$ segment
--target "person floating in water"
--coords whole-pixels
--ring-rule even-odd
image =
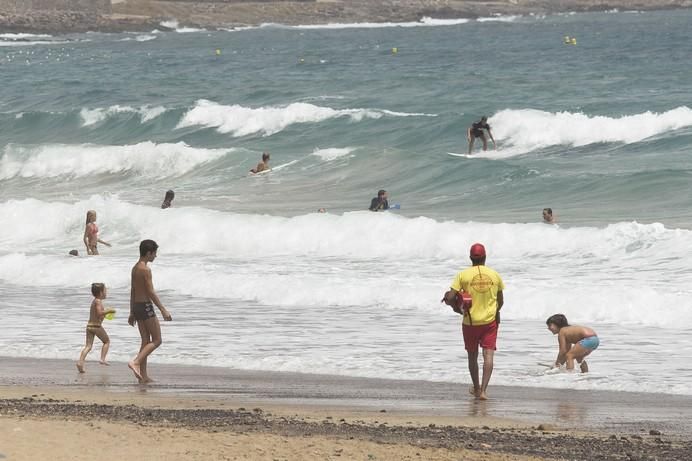
[[[103,365],[109,365],[106,359],[110,343],[109,337],[102,325],[103,320],[106,315],[110,313],[115,313],[115,309],[105,309],[101,301],[107,297],[107,291],[104,283],[92,283],[91,292],[94,298],[91,304],[89,320],[86,327],[86,343],[80,354],[79,360],[76,365],[79,373],[85,373],[84,365],[86,357],[93,347],[94,337],[98,337],[102,342],[101,357],[99,363]]]
[[[496,143],[492,134],[490,126],[487,122],[487,116],[482,116],[480,120],[472,124],[467,130],[468,150],[468,155],[472,154],[474,143],[476,138],[481,138],[483,143],[483,150],[487,152],[487,136],[492,140],[494,149],[497,149]]]
[[[388,198],[388,194],[386,190],[378,190],[378,196],[373,198],[371,201],[371,204],[369,208],[370,211],[383,211],[389,209]]]
[[[168,190],[165,194],[164,200],[163,201],[160,208],[165,209],[169,208],[172,206],[172,202],[175,196],[175,194],[173,190]]]
[[[262,160],[258,163],[256,167],[250,170],[251,173],[256,174],[266,170],[270,170],[271,169],[269,165],[270,155],[267,151],[262,154]]]
[[[101,243],[109,247],[111,246],[109,243],[98,238],[99,231],[96,222],[96,212],[93,210],[88,210],[86,218],[86,224],[83,238],[87,251],[87,255],[99,255],[97,244]]]
[[[574,369],[574,361],[580,364],[581,373],[585,373],[589,371],[588,366],[584,358],[599,347],[599,339],[594,330],[585,326],[570,325],[563,314],[555,314],[548,318],[546,322],[548,329],[554,334],[558,335],[559,351],[555,363],[555,367],[557,368],[566,363],[566,368],[570,371]]]
[[[552,208],[544,208],[542,212],[543,219],[545,223],[551,224],[555,224],[556,220],[553,214]]]

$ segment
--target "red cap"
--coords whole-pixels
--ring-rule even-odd
[[[471,258],[476,259],[481,258],[486,256],[486,251],[484,246],[480,243],[476,243],[471,246],[470,251],[470,256]]]

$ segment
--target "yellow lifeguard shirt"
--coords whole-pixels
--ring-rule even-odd
[[[468,325],[486,325],[491,323],[495,320],[497,308],[497,293],[505,288],[502,280],[497,272],[485,266],[473,266],[462,271],[457,274],[451,284],[451,288],[457,292],[466,291],[470,293],[472,298],[472,306],[469,313],[465,314],[463,320],[463,324]]]

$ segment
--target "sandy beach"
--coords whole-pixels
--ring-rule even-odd
[[[492,387],[491,401],[477,402],[467,396],[465,387],[457,384],[340,377],[335,376],[243,371],[218,368],[160,365],[152,366],[158,383],[144,387],[135,384],[124,363],[112,363],[109,368],[88,361],[86,374],[79,375],[71,361],[1,358],[0,369],[0,433],[5,434],[0,444],[0,453],[7,459],[40,459],[49,454],[54,459],[122,459],[142,451],[144,459],[458,459],[481,460],[580,459],[634,459],[685,460],[692,452],[691,429],[692,399],[684,396],[606,392],[571,391],[514,387]]]

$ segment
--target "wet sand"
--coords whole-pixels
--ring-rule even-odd
[[[540,389],[517,387],[492,387],[491,400],[479,403],[468,396],[466,386],[450,383],[353,378],[335,376],[243,371],[218,368],[150,364],[150,370],[158,384],[138,386],[124,363],[112,363],[109,368],[88,361],[86,374],[79,375],[72,361],[0,358],[0,434],[13,434],[9,442],[0,441],[0,454],[16,453],[12,459],[39,459],[43,445],[50,446],[52,459],[68,459],[73,446],[80,443],[76,434],[88,434],[94,425],[100,425],[99,437],[109,459],[121,459],[130,455],[118,437],[144,444],[149,434],[156,434],[158,451],[145,459],[332,459],[587,459],[651,459],[689,460],[692,453],[692,398],[684,396]],[[78,451],[88,457],[92,446],[86,442]],[[30,437],[32,433],[46,433],[46,438]],[[44,440],[63,440],[51,446]],[[181,436],[190,443],[179,445]]]

